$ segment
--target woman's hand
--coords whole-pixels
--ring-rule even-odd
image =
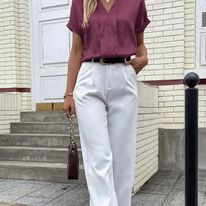
[[[148,64],[148,60],[146,56],[140,56],[135,58],[134,58],[128,61],[126,61],[127,64],[131,64],[132,65],[134,69],[136,74],[137,74]]]
[[[75,104],[74,105],[74,100],[72,96],[66,96],[64,100],[63,110],[66,114],[68,116],[76,115]]]

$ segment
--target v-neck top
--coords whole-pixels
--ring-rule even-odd
[[[69,20],[66,25],[70,30],[78,34],[82,38],[83,42],[83,57],[82,62],[86,60],[91,58],[106,57],[126,57],[131,55],[135,55],[137,51],[137,45],[136,32],[144,32],[145,29],[150,22],[150,21],[147,15],[147,9],[145,4],[145,0],[114,0],[113,5],[108,12],[100,0],[97,0],[97,6],[95,10],[89,19],[89,26],[85,28],[82,27],[83,15],[83,0],[72,0],[70,12],[70,16]]]

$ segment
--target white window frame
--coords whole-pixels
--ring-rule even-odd
[[[201,32],[200,35],[200,66],[206,66],[206,32]]]
[[[197,68],[202,68],[206,69],[206,59],[204,59],[204,57],[206,54],[206,50],[204,46],[202,46],[205,42],[206,44],[206,27],[203,28],[202,25],[202,12],[206,12],[206,0],[197,0],[196,3],[196,37],[196,46],[197,44],[196,51],[196,57],[197,55],[196,62]]]
[[[200,79],[206,78],[206,61],[202,60],[204,59],[204,52],[206,52],[204,47],[201,47],[202,41],[206,43],[206,28],[202,28],[202,12],[205,11],[206,11],[206,0],[196,0],[196,17],[195,21],[196,31],[196,49],[196,67],[193,69],[189,69],[185,70],[185,75],[190,72],[194,72],[198,74]],[[205,40],[204,38],[205,36]]]

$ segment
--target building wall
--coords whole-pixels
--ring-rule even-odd
[[[165,1],[161,0],[153,1],[145,0],[147,5],[148,12],[148,16],[151,20],[151,22],[146,29],[144,34],[145,38],[145,44],[148,50],[148,55],[149,63],[141,72],[138,76],[138,80],[144,81],[153,80],[179,79],[181,79],[183,74],[184,64],[183,66],[184,58],[184,5],[180,4],[179,6],[179,1],[171,1],[173,0]]]
[[[141,72],[138,76],[138,80],[154,84],[159,84],[159,107],[160,111],[159,122],[159,128],[171,129],[184,128],[184,91],[186,87],[182,81],[185,75],[186,70],[196,68],[196,17],[196,1],[194,0],[150,0],[146,0],[146,3],[148,11],[148,16],[151,20],[151,22],[145,30],[145,43],[148,53],[149,63]],[[205,101],[206,87],[203,83],[197,86],[199,90],[199,127],[206,128],[206,103]]]
[[[159,141],[158,137],[159,135],[158,130],[159,120],[158,97],[158,87],[145,84],[146,83],[138,82],[138,106],[137,129],[136,153],[136,163],[135,178],[133,191],[136,192],[149,180],[151,176],[157,172],[159,166],[158,155],[159,145]]]
[[[19,115],[20,111],[31,110],[31,96],[30,92],[31,84],[30,59],[29,29],[29,4],[28,0],[4,0],[0,2],[0,16],[1,14],[0,23],[0,133],[5,133],[9,132],[9,123],[12,121],[19,121]]]
[[[184,170],[185,152],[185,133],[184,129],[185,125],[184,119],[185,97],[185,89],[188,87],[183,84],[183,80],[186,73],[192,71],[198,73],[198,68],[197,61],[200,51],[196,51],[196,46],[198,38],[196,31],[197,23],[200,19],[196,19],[197,14],[196,7],[197,2],[194,0],[160,0],[156,1],[150,0],[146,0],[148,11],[148,15],[151,21],[145,32],[145,42],[148,52],[149,63],[141,72],[138,76],[138,80],[153,84],[158,86],[159,126],[159,146],[159,169],[165,169]],[[198,99],[198,125],[199,129],[198,138],[198,155],[199,169],[205,169],[206,165],[205,161],[206,155],[206,143],[205,139],[206,127],[206,88],[204,76],[200,80],[200,84],[196,86],[199,92]]]

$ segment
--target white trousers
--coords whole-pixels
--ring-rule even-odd
[[[83,62],[78,74],[74,90],[74,98],[79,131],[84,166],[87,185],[90,196],[90,206],[131,206],[131,199],[134,180],[136,153],[136,132],[137,114],[138,100],[136,75],[134,69],[131,65],[123,63],[108,64],[104,65],[97,62]]]

